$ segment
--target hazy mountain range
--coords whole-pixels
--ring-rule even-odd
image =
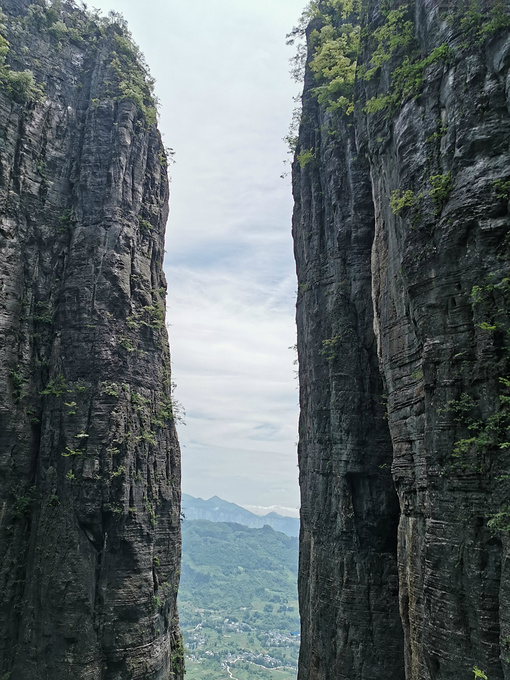
[[[207,520],[215,522],[232,522],[244,525],[250,528],[261,528],[266,525],[289,536],[299,537],[299,519],[285,516],[272,512],[262,516],[257,515],[234,503],[226,501],[216,496],[205,500],[182,493],[182,510],[186,520]]]

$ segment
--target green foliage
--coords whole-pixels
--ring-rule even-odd
[[[14,519],[26,519],[30,516],[36,496],[36,486],[24,487],[20,485],[13,488],[11,491],[13,501],[11,509],[11,514]]]
[[[301,81],[304,74],[307,51],[304,41],[308,24],[312,20],[319,20],[322,25],[310,34],[310,47],[312,54],[309,64],[318,85],[313,91],[320,103],[325,104],[328,110],[339,109],[347,113],[352,112],[352,98],[360,34],[361,0],[313,0],[305,7],[298,24],[287,37],[287,44],[292,45],[297,44],[297,52],[292,61],[291,73],[296,81]],[[301,111],[298,107],[294,112],[290,131],[285,139],[294,152]]]
[[[58,231],[61,233],[69,232],[76,221],[76,215],[73,209],[68,209],[63,212],[58,218],[59,222]]]
[[[441,61],[446,64],[450,63],[453,57],[453,50],[444,44],[434,49],[426,58],[420,60],[413,56],[406,55],[403,59],[401,65],[395,68],[392,73],[391,84],[389,92],[379,95],[368,100],[365,106],[365,112],[371,114],[386,109],[389,116],[407,99],[419,96],[424,77],[425,69],[432,64]]]
[[[144,397],[139,393],[134,390],[132,390],[130,399],[132,404],[133,404],[136,411],[141,412],[145,411],[148,404],[150,404],[150,400]]]
[[[311,161],[315,159],[315,155],[312,149],[303,149],[298,155],[297,153],[296,159],[302,169],[307,166]]]
[[[79,449],[73,449],[66,445],[64,453],[60,454],[64,457],[74,457],[76,456],[83,455],[83,451]]]
[[[35,312],[32,318],[34,322],[50,325],[53,321],[53,314],[48,303],[44,301],[38,301],[35,306]]]
[[[165,327],[165,305],[156,303],[148,306],[143,306],[143,311],[149,319],[141,322],[142,323],[155,329],[160,329]]]
[[[173,410],[173,406],[172,399],[166,398],[160,403],[160,407],[158,413],[159,417],[166,421],[170,421],[174,419]]]
[[[117,384],[105,381],[101,383],[102,393],[117,398],[119,397],[119,388]]]
[[[483,331],[501,334],[504,345],[506,355],[510,355],[510,321],[509,317],[510,303],[510,278],[494,272],[487,277],[485,284],[473,286],[471,293],[471,302],[477,327]]]
[[[64,377],[60,373],[54,378],[49,380],[44,390],[41,391],[41,395],[51,395],[57,397],[61,397],[65,394],[69,393],[72,391],[70,387]]]
[[[457,7],[452,9],[444,18],[453,26],[459,27],[461,33],[466,39],[465,48],[472,48],[473,44],[480,45],[500,29],[504,29],[510,27],[510,12],[508,6],[504,0],[492,0],[486,8],[480,0],[457,0]]]
[[[159,515],[157,515],[153,505],[149,500],[146,500],[146,507],[148,514],[150,522],[153,526],[157,526],[157,520],[159,517]]]
[[[77,411],[76,412],[77,403],[74,401],[70,401],[72,402],[66,402],[63,404],[71,410],[68,411],[68,415],[76,415]]]
[[[20,365],[18,364],[16,368],[11,369],[9,373],[11,378],[12,383],[12,387],[13,397],[15,403],[19,403],[24,396],[26,396],[26,393],[24,389],[24,380],[20,370]]]
[[[51,494],[48,499],[48,505],[51,507],[57,507],[61,505],[61,503],[58,495],[56,494]]]
[[[151,445],[154,446],[157,444],[155,433],[151,431],[142,431],[141,435],[137,437],[137,441],[142,441]]]
[[[120,346],[128,352],[131,353],[135,351],[135,347],[131,343],[130,339],[124,336],[120,336]]]
[[[80,9],[69,4],[65,5],[58,0],[54,0],[50,6],[36,3],[31,4],[25,18],[19,21],[18,30],[25,31],[27,37],[34,34],[45,35],[53,42],[53,49],[59,50],[70,43],[82,46],[93,46],[102,42],[107,45],[111,58],[110,64],[114,77],[109,77],[110,91],[106,90],[105,94],[117,100],[129,99],[133,101],[145,118],[145,123],[149,127],[155,124],[157,103],[154,93],[154,81],[151,77],[142,54],[133,41],[125,21],[121,15],[115,12],[110,12],[107,18],[102,17],[97,10]],[[8,92],[19,101],[24,102],[41,97],[42,89],[35,83],[32,71],[12,72],[5,63],[9,48],[7,41],[0,35],[0,87]],[[0,16],[0,34],[3,29],[3,22]]]
[[[36,84],[33,74],[30,70],[18,71],[13,71],[6,61],[10,48],[9,42],[4,35],[6,29],[5,22],[5,15],[0,11],[0,88],[17,102],[22,103],[26,103],[32,100],[38,100],[42,97],[43,91],[42,86]]]
[[[348,114],[353,111],[353,95],[360,39],[360,26],[352,23],[343,23],[338,27],[328,23],[318,31],[314,31],[311,35],[310,39],[314,48],[314,55],[310,62],[310,68],[315,75],[316,81],[320,84],[313,90],[320,104],[324,104],[328,110],[335,110],[339,109]]]
[[[441,211],[449,196],[452,190],[454,183],[450,172],[429,177],[429,181],[432,186],[432,189],[430,195],[435,205],[435,214],[438,215]]]
[[[495,194],[498,199],[507,200],[507,202],[510,198],[510,180],[498,180],[493,183],[493,187],[495,191]]]
[[[503,533],[510,533],[510,505],[504,505],[498,513],[491,515],[487,523],[488,528],[492,530],[495,534],[496,532]],[[482,677],[480,676],[474,676],[477,677]]]
[[[395,98],[391,95],[379,95],[368,100],[364,108],[365,113],[372,115],[384,110],[390,110],[395,103]]]
[[[474,666],[473,670],[474,676],[475,678],[479,678],[482,680],[488,680],[487,675],[482,671],[475,666]]]
[[[166,427],[167,423],[174,420],[174,410],[175,406],[172,398],[165,397],[158,405],[158,410],[156,416],[152,421],[154,426],[162,428]],[[177,420],[182,422],[182,418],[178,414]],[[177,401],[178,410],[180,405],[179,405]]]
[[[126,467],[124,465],[120,465],[116,470],[112,471],[111,476],[111,478],[121,477],[121,476],[125,475],[126,471]]]
[[[414,26],[413,22],[409,20],[409,8],[407,4],[396,9],[387,10],[384,23],[370,34],[370,41],[375,44],[368,63],[368,68],[365,67],[362,74],[363,79],[370,80],[381,66],[388,61],[397,50],[408,48],[412,43],[414,36]]]
[[[320,355],[325,357],[328,361],[333,361],[338,355],[339,348],[341,340],[340,334],[336,334],[328,339],[322,340],[322,346],[319,352]]]
[[[116,98],[121,99],[131,99],[143,114],[148,128],[156,123],[157,115],[157,103],[154,93],[154,80],[150,75],[142,54],[133,41],[124,24],[121,28],[116,27],[113,36],[113,52],[114,56],[111,62],[111,66],[117,76],[117,86],[120,93]]]
[[[154,228],[152,224],[148,221],[142,218],[141,215],[138,215],[138,221],[140,228],[143,233],[149,233],[154,230]]]
[[[448,413],[452,415],[454,422],[458,423],[466,428],[470,432],[470,436],[457,440],[454,445],[452,454],[456,465],[463,469],[473,469],[480,472],[482,456],[486,455],[493,451],[510,448],[510,379],[501,376],[498,381],[499,388],[504,392],[498,394],[498,405],[494,407],[493,412],[484,418],[480,414],[479,406],[472,396],[464,392],[459,399],[449,401],[444,409],[439,409],[437,413]]]
[[[197,606],[214,608],[220,604],[235,607],[250,606],[261,588],[270,591],[283,591],[287,594],[294,594],[295,582],[297,575],[297,539],[277,532],[267,526],[262,529],[250,529],[240,524],[212,522],[204,520],[185,520],[182,525],[183,537],[183,561],[180,598],[193,600]],[[201,583],[208,584],[207,589],[194,590]]]
[[[221,665],[228,654],[240,661],[230,663],[233,676],[245,679],[295,680],[299,642],[290,636],[290,631],[300,631],[297,592],[298,538],[290,538],[267,527],[260,529],[250,529],[240,524],[185,520],[182,524],[183,540],[183,557],[181,583],[179,590],[179,611],[184,640],[193,657],[187,661],[188,675],[194,678],[207,677],[213,680],[224,680],[226,667]],[[251,664],[242,660],[245,654],[250,654]],[[198,645],[196,635],[200,637]]]
[[[405,212],[415,207],[416,197],[412,190],[408,190],[404,191],[397,189],[392,192],[390,199],[390,208],[395,215]]]
[[[172,671],[175,675],[182,676],[184,669],[184,664],[185,652],[183,640],[180,636],[172,648],[171,655],[171,663]]]
[[[433,142],[436,140],[441,140],[443,136],[447,133],[448,125],[445,124],[439,119],[436,132],[429,136],[426,140],[427,144]]]

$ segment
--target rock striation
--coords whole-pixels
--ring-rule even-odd
[[[299,288],[297,310],[301,408],[299,454],[302,503],[299,589],[302,621],[300,680],[401,678],[423,680],[470,678],[476,665],[492,680],[510,679],[509,481],[510,387],[509,377],[510,9],[507,3],[365,0],[360,3],[326,0],[310,6],[306,19],[307,56],[302,116],[293,171],[294,210],[293,229]]]
[[[165,310],[166,285],[162,267],[168,194],[165,151],[155,124],[155,109],[147,70],[120,17],[113,15],[107,20],[76,7],[72,2],[2,0],[0,63],[0,353],[0,678],[15,680],[106,680],[183,678],[183,650],[175,608],[180,565],[180,476],[179,449],[175,430]]]

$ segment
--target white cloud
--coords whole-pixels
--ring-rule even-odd
[[[268,506],[244,505],[243,507],[248,510],[258,515],[263,516],[268,514],[272,512],[275,512],[281,515],[293,517],[299,517],[299,510],[296,509],[278,505]]]
[[[183,452],[183,491],[204,498],[217,495],[240,504],[297,507],[298,501],[295,442],[297,427],[297,384],[294,378],[293,353],[287,349],[295,343],[294,317],[295,277],[290,234],[291,206],[290,182],[280,179],[287,150],[282,140],[290,123],[295,87],[288,75],[289,48],[285,47],[285,36],[299,18],[305,0],[194,0],[193,4],[166,0],[97,0],[94,5],[123,12],[157,82],[156,90],[161,102],[160,126],[166,144],[176,150],[177,165],[171,166],[172,188],[165,269],[169,284],[169,319],[174,377],[178,385],[177,396],[187,410],[187,426],[179,429]]]

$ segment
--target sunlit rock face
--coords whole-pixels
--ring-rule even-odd
[[[476,664],[492,680],[510,678],[509,485],[509,356],[510,38],[508,5],[427,2],[416,0],[405,7],[369,0],[354,22],[325,1],[308,29],[309,53],[303,100],[303,113],[294,168],[295,212],[293,226],[299,287],[297,311],[301,390],[300,467],[302,493],[300,595],[303,628],[300,679],[403,677],[414,680],[468,678]],[[321,28],[328,20],[334,28],[361,21],[357,76],[351,89],[354,112],[317,101],[318,80],[311,67]],[[400,36],[391,47],[383,29],[392,23],[391,36]]]
[[[92,17],[68,3],[48,9],[42,1],[2,0],[2,35],[9,40],[8,75],[0,64],[0,378],[0,677],[14,680],[182,678],[182,648],[175,606],[180,557],[180,480],[179,451],[172,413],[169,349],[165,324],[165,282],[162,266],[168,194],[165,153],[154,120],[153,104],[143,66],[121,23]],[[14,74],[29,69],[34,77]]]

